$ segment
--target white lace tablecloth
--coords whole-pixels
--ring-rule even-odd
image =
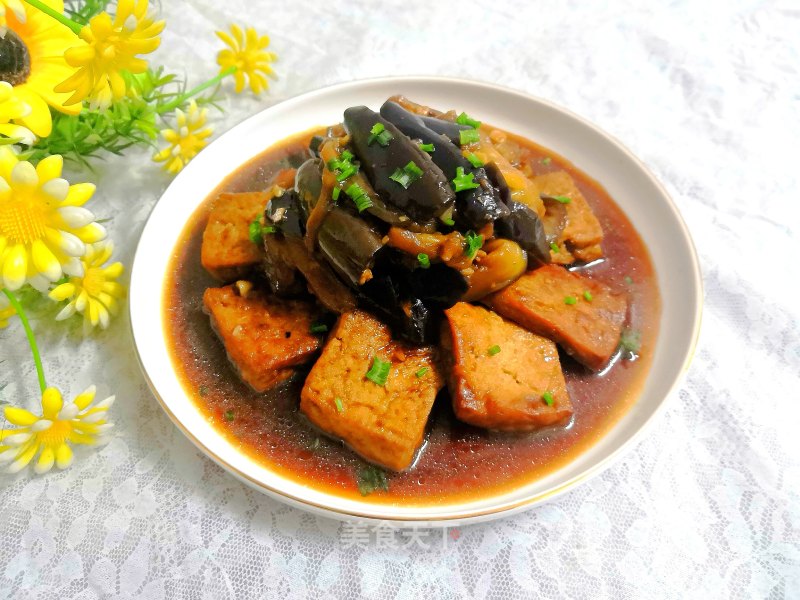
[[[249,489],[206,459],[173,427],[148,390],[135,361],[126,315],[117,319],[107,333],[86,340],[51,323],[35,322],[49,380],[73,395],[90,383],[118,397],[112,413],[117,425],[112,441],[96,454],[79,448],[73,468],[41,477],[0,475],[0,598],[499,598],[800,598],[800,214],[798,148],[800,136],[800,8],[796,2],[744,0],[648,2],[429,2],[353,0],[346,2],[161,1],[168,25],[156,58],[198,83],[215,72],[215,30],[232,21],[251,24],[272,36],[280,79],[260,101],[244,95],[224,101],[227,113],[216,122],[217,134],[269,104],[326,84],[388,74],[436,74],[485,79],[541,96],[573,109],[624,141],[666,184],[692,230],[703,266],[706,296],[702,335],[692,369],[666,412],[633,451],[600,476],[538,508],[505,520],[413,537],[397,533],[392,547],[380,548],[373,531],[362,544],[335,522],[292,509]],[[168,182],[143,148],[99,164],[93,210],[108,222],[120,258],[129,266],[145,219]],[[0,399],[36,407],[38,386],[19,324],[1,331]]]

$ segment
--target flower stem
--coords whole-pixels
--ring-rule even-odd
[[[237,71],[237,67],[231,66],[221,72],[216,76],[184,93],[175,98],[162,106],[157,108],[156,112],[160,115],[168,112],[181,105],[187,100],[205,90],[218,84],[225,78],[231,75]]]
[[[50,7],[40,0],[24,0],[24,1],[58,21],[70,29],[76,34],[80,34],[83,26]]]
[[[40,354],[38,348],[33,332],[28,321],[27,317],[21,304],[14,294],[7,289],[2,289],[3,293],[7,296],[11,304],[14,308],[19,317],[24,329],[31,349],[37,373],[39,385],[42,392],[47,388],[43,367]]]

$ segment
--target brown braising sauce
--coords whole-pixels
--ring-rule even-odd
[[[540,478],[569,462],[603,436],[637,399],[649,368],[659,323],[660,299],[655,275],[647,249],[634,228],[604,189],[565,159],[523,138],[508,136],[522,146],[521,164],[528,164],[535,175],[561,170],[570,172],[603,226],[605,259],[582,272],[628,294],[630,328],[641,332],[641,349],[637,360],[617,360],[604,374],[592,374],[562,352],[561,359],[575,415],[569,425],[522,435],[494,433],[455,421],[446,389],[437,399],[429,420],[427,440],[414,466],[406,472],[389,475],[389,492],[374,492],[366,498],[369,502],[425,505],[485,497]],[[168,341],[173,363],[185,389],[216,428],[248,454],[292,480],[342,496],[358,498],[357,473],[366,463],[338,442],[326,438],[308,424],[297,408],[303,377],[285,387],[259,394],[240,381],[202,310],[202,293],[207,287],[220,285],[200,265],[201,240],[211,201],[221,192],[244,192],[264,189],[272,176],[282,168],[299,166],[307,155],[308,143],[313,131],[283,141],[242,166],[220,184],[190,218],[183,231],[180,244],[174,250],[164,296]]]

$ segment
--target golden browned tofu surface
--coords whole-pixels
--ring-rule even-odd
[[[627,310],[627,301],[624,295],[615,293],[604,284],[569,271],[558,265],[547,265],[526,274],[499,292],[485,298],[484,302],[501,315],[516,322],[529,330],[554,340],[579,361],[594,370],[599,370],[606,364],[617,349]]]
[[[432,347],[417,347],[393,340],[388,327],[370,314],[356,310],[341,315],[320,356],[307,378],[301,393],[301,411],[320,429],[341,440],[366,459],[396,471],[409,467],[423,439],[426,423],[437,393],[445,383]],[[365,377],[376,357],[392,363],[385,385],[380,385]]]
[[[259,245],[253,243],[249,237],[249,226],[263,211],[270,196],[268,192],[250,192],[246,193],[221,193],[214,202],[203,236],[201,251],[201,263],[210,274],[221,281],[227,282],[244,276],[252,267],[257,266],[262,259],[263,251]]]
[[[243,380],[257,391],[263,391],[287,379],[295,372],[294,368],[311,361],[321,348],[321,336],[310,333],[311,326],[320,316],[319,310],[311,303],[295,300],[289,301],[270,297],[256,290],[250,291],[246,298],[239,295],[234,285],[220,288],[208,288],[203,295],[204,309],[210,316],[213,327],[221,339],[229,357]]]
[[[448,382],[455,414],[460,420],[480,427],[508,431],[529,431],[569,419],[573,412],[555,344],[551,341],[530,332],[482,307],[464,303],[458,303],[445,312],[447,319],[443,325],[442,344],[448,365]]]
[[[565,196],[571,201],[563,206],[566,208],[566,224],[557,241],[559,252],[551,251],[551,260],[556,263],[563,264],[569,264],[578,260],[588,262],[601,258],[603,254],[601,244],[603,237],[602,227],[572,177],[565,170],[538,176],[532,179],[542,194],[553,196]]]

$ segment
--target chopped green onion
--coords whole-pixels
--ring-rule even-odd
[[[546,166],[550,165],[550,164],[552,161],[551,157],[546,157],[541,160],[541,163]]]
[[[375,491],[380,489],[385,491],[389,491],[389,483],[385,471],[373,465],[368,465],[360,470],[357,475],[357,483],[359,491],[362,496],[366,496]]]
[[[499,345],[492,345],[488,350],[488,355],[490,356],[494,356],[502,351]]]
[[[231,410],[229,410],[224,413],[224,416],[227,421],[233,421],[234,419],[234,412]]]
[[[555,253],[559,253],[560,252],[560,248],[555,242],[551,242],[550,245],[551,250]]]
[[[354,157],[354,155],[348,150],[344,150],[341,154],[341,160],[350,162]]]
[[[624,328],[621,334],[620,341],[620,347],[632,354],[638,352],[641,347],[641,332],[628,328]]]
[[[589,290],[583,292],[583,297],[586,301],[590,302],[593,300],[593,296]]]
[[[470,231],[466,233],[465,239],[466,243],[465,255],[469,258],[473,258],[479,249],[483,246],[484,240],[483,235],[477,235],[474,231]]]
[[[359,213],[363,212],[364,210],[373,206],[372,202],[365,192],[357,183],[354,183],[345,190],[345,194],[350,197],[356,206]]]
[[[391,367],[391,362],[383,361],[380,357],[376,356],[373,359],[372,365],[366,374],[366,378],[378,385],[385,386]]]
[[[248,230],[249,238],[252,243],[259,245],[263,243],[263,239],[261,233],[262,227],[260,221],[257,219],[249,224]]]
[[[401,169],[397,168],[389,178],[398,183],[406,189],[408,189],[410,185],[422,177],[423,171],[412,161],[411,161]]]
[[[338,201],[340,194],[341,190],[339,187],[335,187],[332,192],[332,198],[334,202]]]
[[[463,112],[456,117],[456,122],[462,125],[467,125],[475,129],[481,126],[481,122],[471,118],[465,113]]]
[[[430,267],[430,260],[428,255],[424,253],[420,253],[417,255],[417,259],[420,265],[423,269],[426,269]]]
[[[424,151],[430,154],[431,153],[435,151],[435,147],[433,143],[419,143],[419,148]]]
[[[354,175],[358,172],[358,166],[351,164],[343,169],[340,173],[336,175],[337,182],[342,182]]]
[[[554,404],[554,399],[552,393],[549,391],[545,391],[542,395],[542,397],[546,405],[551,406]]]
[[[567,204],[571,202],[571,198],[561,195],[563,196],[554,196],[553,199],[563,204]]]
[[[469,129],[467,130],[462,130],[459,132],[460,138],[460,144],[462,146],[478,142],[480,139],[480,135],[477,129]]]
[[[319,322],[314,322],[310,327],[310,332],[315,334],[320,333],[324,333],[328,331],[328,327],[326,324]]]
[[[261,232],[262,236],[266,234],[272,234],[276,232],[278,227],[274,226],[266,226],[262,227]]]
[[[199,388],[199,395],[202,397],[208,394],[209,390],[208,386],[206,385],[201,385]]]
[[[632,278],[629,276],[625,276],[624,280],[627,285],[631,285],[634,283]]]
[[[577,299],[575,297],[571,296],[566,296],[564,299],[564,303],[568,305],[574,305],[577,303]]]
[[[452,217],[444,217],[441,219],[444,224],[450,226],[454,226],[455,222]]]
[[[327,162],[327,166],[330,171],[336,173],[336,177],[337,181],[341,182],[347,179],[357,173],[359,169],[358,163],[353,163],[352,160],[355,156],[346,149],[338,158],[332,158]]]
[[[478,168],[483,167],[484,163],[473,153],[469,153],[466,157],[467,160],[471,163],[473,167]]]
[[[415,374],[417,378],[421,378],[422,377],[429,371],[429,367],[423,367],[419,369],[418,369]]]
[[[439,217],[442,223],[449,226],[453,226],[455,223],[453,217],[454,207],[450,206],[444,213],[442,213]]]
[[[474,175],[472,172],[465,174],[463,167],[458,167],[456,170],[456,176],[451,183],[456,193],[464,190],[478,188],[479,184],[474,181]]]
[[[343,402],[339,396],[335,397],[335,403],[338,414],[344,412]]]
[[[385,130],[385,126],[379,122],[374,124],[370,131],[371,134],[367,141],[368,145],[372,145],[373,142],[377,141],[380,146],[384,147],[388,146],[389,142],[393,139],[393,135],[389,131]]]

